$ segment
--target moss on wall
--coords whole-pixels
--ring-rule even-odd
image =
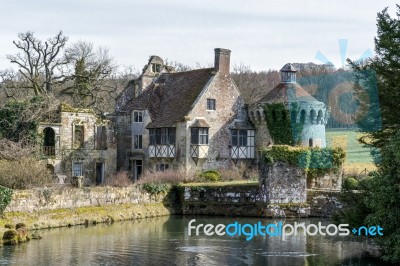
[[[344,150],[340,147],[330,148],[320,148],[298,147],[294,147],[283,145],[274,145],[271,149],[262,151],[262,157],[265,163],[272,165],[276,161],[281,161],[286,162],[291,165],[299,167],[305,170],[309,178],[320,176],[331,173],[337,173],[343,165],[346,154]]]

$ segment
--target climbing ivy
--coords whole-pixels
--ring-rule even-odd
[[[274,144],[281,145],[297,145],[301,140],[301,135],[303,128],[303,123],[297,123],[297,115],[300,109],[297,103],[292,103],[290,107],[290,115],[288,108],[282,103],[272,103],[268,104],[265,104],[264,108],[267,126],[271,137],[273,140]]]
[[[289,113],[287,109],[283,103],[272,103],[270,104],[265,104],[264,109],[266,120],[267,125],[270,135],[273,140],[274,144],[289,145],[295,145],[294,140],[292,136],[292,131],[290,118]]]
[[[11,200],[13,191],[12,189],[6,187],[0,186],[0,214],[4,212],[5,208],[7,207]]]

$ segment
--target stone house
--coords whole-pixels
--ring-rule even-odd
[[[105,178],[115,174],[116,170],[116,143],[113,131],[112,121],[97,116],[91,109],[73,108],[65,104],[61,104],[57,123],[40,123],[38,132],[42,133],[43,139],[41,150],[42,157],[47,160],[48,168],[52,170],[59,180],[62,183],[74,176],[84,176],[86,179],[86,183],[100,184],[104,182]]]
[[[255,134],[254,127],[248,120],[244,101],[237,87],[230,76],[230,50],[218,48],[215,51],[214,67],[181,72],[175,72],[172,68],[164,66],[163,60],[156,56],[152,56],[139,78],[131,82],[118,99],[117,104],[117,168],[123,170],[128,170],[136,181],[145,168],[156,170],[175,169],[182,168],[187,170],[192,169],[201,171],[229,166],[239,161],[251,163],[255,156]]]
[[[250,120],[254,125],[256,129],[256,147],[259,149],[267,147],[274,143],[267,126],[267,120],[265,116],[264,108],[266,104],[282,103],[288,111],[290,116],[290,122],[292,125],[299,124],[301,129],[298,136],[293,136],[295,142],[301,146],[318,147],[326,147],[325,126],[329,117],[329,109],[324,103],[317,100],[302,88],[296,81],[296,70],[292,64],[288,63],[280,70],[281,74],[281,82],[257,102],[249,106],[248,111],[248,115]],[[278,123],[279,120],[286,119],[285,114],[277,113],[273,115],[273,122]]]

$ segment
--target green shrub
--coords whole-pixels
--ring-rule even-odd
[[[171,185],[166,183],[146,183],[142,184],[142,189],[148,193],[153,195],[154,194],[167,193],[171,187]]]
[[[205,179],[205,181],[212,182],[216,182],[221,181],[221,175],[218,171],[214,170],[210,170],[205,172],[200,175],[201,178]]]
[[[348,177],[347,177],[344,179],[343,186],[344,189],[352,190],[356,190],[358,187],[359,181],[354,177],[350,177],[352,176]]]

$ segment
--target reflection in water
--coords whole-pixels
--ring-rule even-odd
[[[256,236],[250,241],[246,241],[244,236],[239,237],[219,236],[188,236],[187,224],[193,217],[183,217],[173,216],[121,222],[110,225],[99,225],[86,227],[80,226],[59,229],[41,230],[42,240],[16,246],[5,246],[0,249],[0,265],[138,265],[382,265],[382,262],[362,257],[366,244],[364,240],[355,237],[291,236],[283,240],[279,237],[266,237]],[[246,218],[240,219],[226,218],[196,217],[196,223],[228,224],[237,221],[243,223],[257,223],[260,219]],[[272,223],[271,219],[262,223]],[[301,220],[315,223],[319,221]]]

